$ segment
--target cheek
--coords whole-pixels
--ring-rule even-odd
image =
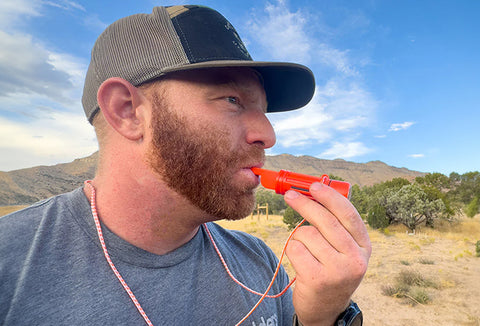
[[[235,151],[239,145],[239,140],[241,135],[237,130],[227,123],[221,123],[214,121],[200,121],[202,122],[197,122],[193,128],[194,133],[197,135],[197,139],[202,142],[207,146],[213,149],[214,147],[218,152],[229,153]]]

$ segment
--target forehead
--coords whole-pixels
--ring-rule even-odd
[[[178,80],[201,87],[204,86],[213,86],[217,87],[226,86],[231,86],[249,89],[250,88],[260,88],[263,93],[264,91],[263,82],[260,74],[253,69],[245,67],[239,67],[237,68],[213,68],[199,69],[177,72],[172,73],[166,76],[166,80]]]

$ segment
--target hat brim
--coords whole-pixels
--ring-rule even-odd
[[[305,66],[299,64],[284,62],[268,62],[240,60],[220,60],[218,61],[209,61],[173,67],[163,70],[163,74],[167,74],[171,72],[199,69],[227,67],[249,67],[258,71],[262,76],[268,104],[267,112],[278,112],[294,110],[303,107],[312,99],[315,89],[315,81],[314,76],[311,70]]]

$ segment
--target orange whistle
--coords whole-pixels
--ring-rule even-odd
[[[251,168],[254,174],[259,175],[260,177],[261,184],[266,188],[274,190],[278,194],[283,194],[290,189],[295,190],[313,199],[309,191],[310,185],[314,182],[320,182],[333,188],[345,197],[349,198],[351,185],[348,182],[332,180],[325,174],[320,177],[311,176],[303,174],[291,172],[286,170],[281,170],[277,172],[260,168]]]

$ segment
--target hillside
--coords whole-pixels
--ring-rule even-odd
[[[77,159],[70,163],[59,164],[52,166],[42,166],[5,172],[0,172],[0,206],[29,204],[61,193],[70,191],[80,186],[84,181],[93,177],[97,159],[97,152],[89,157]]]
[[[319,175],[326,174],[338,176],[352,184],[356,184],[360,186],[371,185],[392,179],[397,177],[401,177],[412,181],[415,177],[425,175],[425,173],[409,170],[405,168],[399,168],[388,165],[380,161],[373,161],[366,163],[357,163],[346,161],[341,159],[331,160],[320,159],[309,156],[302,156],[298,157],[287,154],[267,157],[265,168],[275,170],[284,169],[300,173],[312,175]]]
[[[353,298],[358,304],[364,313],[364,325],[373,326],[414,326],[418,325],[453,326],[480,326],[480,306],[477,299],[480,288],[478,277],[480,273],[480,258],[475,256],[475,244],[480,233],[480,215],[474,218],[461,219],[454,223],[445,222],[437,224],[435,229],[424,227],[419,228],[415,236],[409,235],[404,226],[390,226],[386,231],[372,230],[367,226],[373,249],[368,270],[360,286],[354,294]],[[268,220],[261,216],[234,221],[218,221],[222,226],[230,229],[241,230],[261,238],[279,257],[290,231],[283,222],[283,217],[278,215],[269,215]],[[418,301],[412,297],[403,297],[398,293],[387,296],[384,289],[398,284],[399,279],[406,288],[409,282],[416,281],[415,291],[424,301]],[[282,263],[291,277],[295,275],[293,268],[286,257]]]
[[[50,166],[41,166],[7,172],[0,172],[0,206],[29,204],[54,195],[72,190],[82,185],[83,181],[92,178],[94,174],[98,154],[94,153],[93,155],[67,163]],[[352,183],[362,186],[374,184],[397,177],[401,177],[411,180],[418,176],[424,175],[424,173],[393,167],[379,161],[364,163],[355,163],[342,160],[325,160],[307,156],[298,157],[286,154],[274,156],[267,156],[265,168],[275,170],[285,169],[296,172],[314,175],[332,174]]]

